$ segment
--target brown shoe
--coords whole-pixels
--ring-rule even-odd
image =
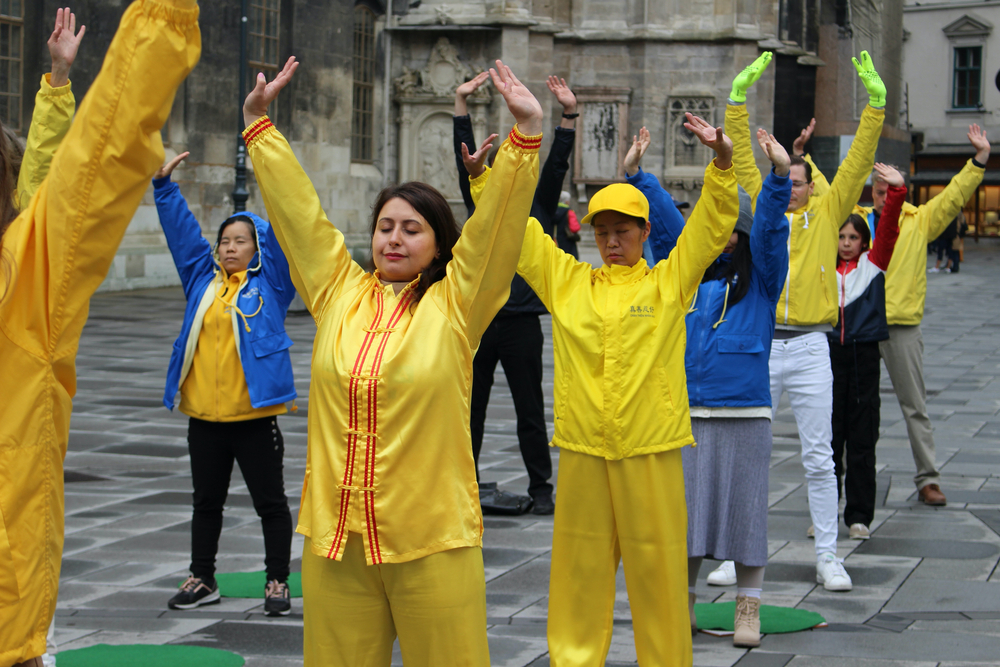
[[[945,506],[947,502],[945,495],[941,491],[939,485],[931,483],[920,488],[918,494],[920,501],[929,506]]]

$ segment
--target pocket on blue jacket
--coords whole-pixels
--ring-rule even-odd
[[[756,353],[763,352],[764,348],[759,335],[755,334],[721,334],[717,337],[719,353],[751,354]]]
[[[250,341],[252,346],[255,358],[260,358],[281,351],[286,350],[292,346],[293,342],[285,331],[275,333]]]

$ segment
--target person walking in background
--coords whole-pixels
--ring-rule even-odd
[[[920,328],[926,295],[927,242],[939,236],[954,219],[974,194],[982,181],[991,148],[986,134],[977,124],[969,125],[967,136],[976,153],[942,192],[921,205],[903,204],[899,222],[900,230],[895,250],[886,275],[886,309],[889,337],[880,343],[879,348],[905,420],[916,471],[914,479],[920,501],[931,506],[946,506],[947,500],[940,487],[940,474],[937,468],[933,432],[926,405],[926,391],[923,374],[923,340]],[[875,171],[873,177],[873,208],[856,206],[853,211],[867,220],[871,229],[876,229],[885,202],[888,186]],[[825,186],[826,180],[818,169],[812,169],[819,188]]]
[[[270,616],[289,615],[291,607],[288,585],[292,523],[283,481],[283,439],[276,419],[296,396],[289,349],[292,344],[283,324],[295,292],[287,263],[268,222],[249,212],[234,214],[220,225],[214,249],[209,245],[171,173],[189,153],[181,153],[156,172],[152,185],[159,220],[179,275],[187,302],[182,328],[171,354],[163,402],[170,410],[180,390],[180,411],[189,416],[188,439],[194,492],[191,531],[191,574],[168,603],[168,608],[185,610],[221,601],[214,573],[225,503],[234,461],[238,462],[263,528],[266,557],[265,613]]]
[[[577,244],[581,239],[580,234],[581,227],[575,213],[571,207],[571,194],[567,191],[562,191],[556,213],[553,219],[553,225],[555,229],[555,236],[558,247],[579,260]]]
[[[866,51],[861,53],[861,61],[852,59],[870,97],[847,156],[829,190],[821,196],[811,197],[814,188],[811,166],[800,157],[791,157],[792,192],[786,215],[790,220],[789,269],[776,310],[776,328],[769,362],[772,408],[776,412],[782,393],[788,391],[799,434],[810,509],[815,532],[816,581],[831,591],[850,591],[853,584],[836,552],[838,507],[836,478],[833,465],[831,421],[833,380],[826,331],[837,322],[837,282],[835,266],[838,231],[860,195],[872,167],[885,113],[885,88]],[[766,52],[736,77],[726,112],[726,129],[735,139],[734,162],[739,180],[755,202],[762,184],[750,147],[746,92],[759,78],[772,56]],[[709,583],[726,583],[733,564],[726,562],[709,575]]]
[[[721,254],[706,271],[686,318],[687,332],[685,362],[693,438],[698,445],[682,449],[688,519],[688,561],[689,609],[692,633],[698,631],[694,611],[695,586],[703,557],[735,561],[737,592],[733,644],[738,647],[755,647],[760,645],[760,601],[768,552],[767,537],[768,481],[772,442],[768,358],[775,323],[773,314],[788,267],[788,222],[785,216],[791,189],[788,155],[774,137],[759,129],[756,138],[774,167],[764,180],[754,214],[749,195],[741,187],[738,224]],[[650,202],[651,244],[656,261],[667,260],[684,228],[684,221],[670,196],[655,177],[641,170],[638,164],[651,139],[645,126],[634,139],[624,164],[629,183],[639,188]]]
[[[885,272],[889,265],[899,233],[898,217],[906,195],[903,177],[895,168],[876,162],[873,169],[888,186],[882,217],[873,244],[867,220],[853,213],[840,228],[837,265],[839,304],[839,322],[828,334],[833,381],[832,443],[834,464],[838,482],[838,497],[845,497],[844,523],[848,526],[850,539],[863,540],[869,539],[876,501],[876,449],[880,419],[879,377],[880,371],[879,342],[889,338],[885,310]],[[846,485],[842,485],[845,475],[845,453],[846,457]]]
[[[472,356],[495,314],[507,300],[537,179],[542,125],[542,106],[500,60],[490,75],[517,123],[496,155],[494,180],[460,233],[447,200],[430,185],[413,182],[386,187],[374,203],[370,229],[375,273],[366,273],[351,259],[342,234],[326,217],[315,189],[286,141],[267,117],[267,108],[298,67],[293,56],[271,84],[260,74],[244,105],[245,141],[273,230],[289,262],[292,280],[317,324],[310,389],[307,468],[297,531],[306,536],[302,560],[305,666],[389,666],[396,637],[406,666],[489,665],[481,515],[469,432]]]
[[[0,401],[0,468],[6,472],[4,484],[0,484],[1,529],[11,570],[0,581],[0,665],[38,665],[46,648],[46,637],[56,606],[64,536],[63,460],[67,449],[72,399],[76,392],[76,352],[92,295],[104,279],[121,240],[163,156],[160,131],[169,114],[177,88],[198,61],[201,47],[196,0],[142,0],[127,7],[97,76],[52,161],[49,172],[18,215],[14,193],[15,175],[5,154],[0,161],[0,382],[18,388]],[[63,23],[49,39],[67,47],[61,32],[72,30],[63,10]],[[70,100],[59,100],[64,111]]]
[[[485,513],[520,514],[530,510],[536,515],[551,515],[554,511],[551,456],[549,451],[542,381],[542,353],[544,338],[539,317],[549,312],[520,276],[514,276],[511,286],[510,298],[484,333],[474,359],[471,416],[472,449],[479,480],[478,463],[484,437],[486,415],[497,363],[502,364],[516,411],[518,442],[529,480],[527,498],[501,491],[495,482],[480,483],[481,503]],[[532,202],[531,215],[540,221],[547,232],[552,234],[562,186],[575,140],[576,98],[563,79],[550,75],[546,84],[562,107],[563,118],[555,129],[553,143],[541,171]],[[470,118],[467,113],[466,100],[486,79],[483,73],[456,89],[454,127],[456,158],[463,197],[468,194],[470,175],[464,160],[474,153],[478,156],[473,176],[479,176],[484,167],[488,151],[477,151]],[[470,217],[474,214],[475,206],[471,195],[465,200]]]
[[[686,515],[680,447],[693,443],[683,369],[684,318],[704,271],[721,252],[737,220],[738,204],[734,172],[731,167],[732,144],[719,127],[703,131],[689,114],[687,127],[718,155],[706,169],[704,191],[670,260],[649,268],[643,257],[643,244],[650,233],[648,200],[631,184],[615,184],[602,189],[591,200],[583,225],[590,223],[604,264],[595,269],[559,249],[537,219],[529,220],[518,265],[518,271],[552,313],[555,360],[555,446],[560,446],[559,494],[554,526],[548,612],[548,643],[552,665],[603,666],[611,640],[616,570],[624,563],[639,663],[690,666],[692,656],[686,609]],[[471,181],[472,196],[501,176],[493,169]]]

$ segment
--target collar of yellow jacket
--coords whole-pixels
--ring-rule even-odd
[[[382,279],[380,272],[376,269],[373,274],[373,276],[377,282],[378,289],[384,293],[393,291],[392,282],[387,282]],[[415,289],[419,281],[422,274],[418,274],[416,278],[409,282],[404,287],[399,293],[401,295],[406,291]]]
[[[644,258],[641,258],[634,266],[610,265],[604,264],[595,271],[596,278],[612,284],[624,284],[634,282],[642,278],[648,272],[648,266]]]

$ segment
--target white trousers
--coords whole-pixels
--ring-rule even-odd
[[[773,340],[769,364],[772,411],[776,414],[781,394],[787,390],[799,433],[802,463],[805,471],[810,512],[815,531],[815,548],[817,556],[827,553],[836,553],[838,513],[838,496],[832,449],[832,398],[833,378],[827,337],[824,333],[814,332],[785,340]]]

